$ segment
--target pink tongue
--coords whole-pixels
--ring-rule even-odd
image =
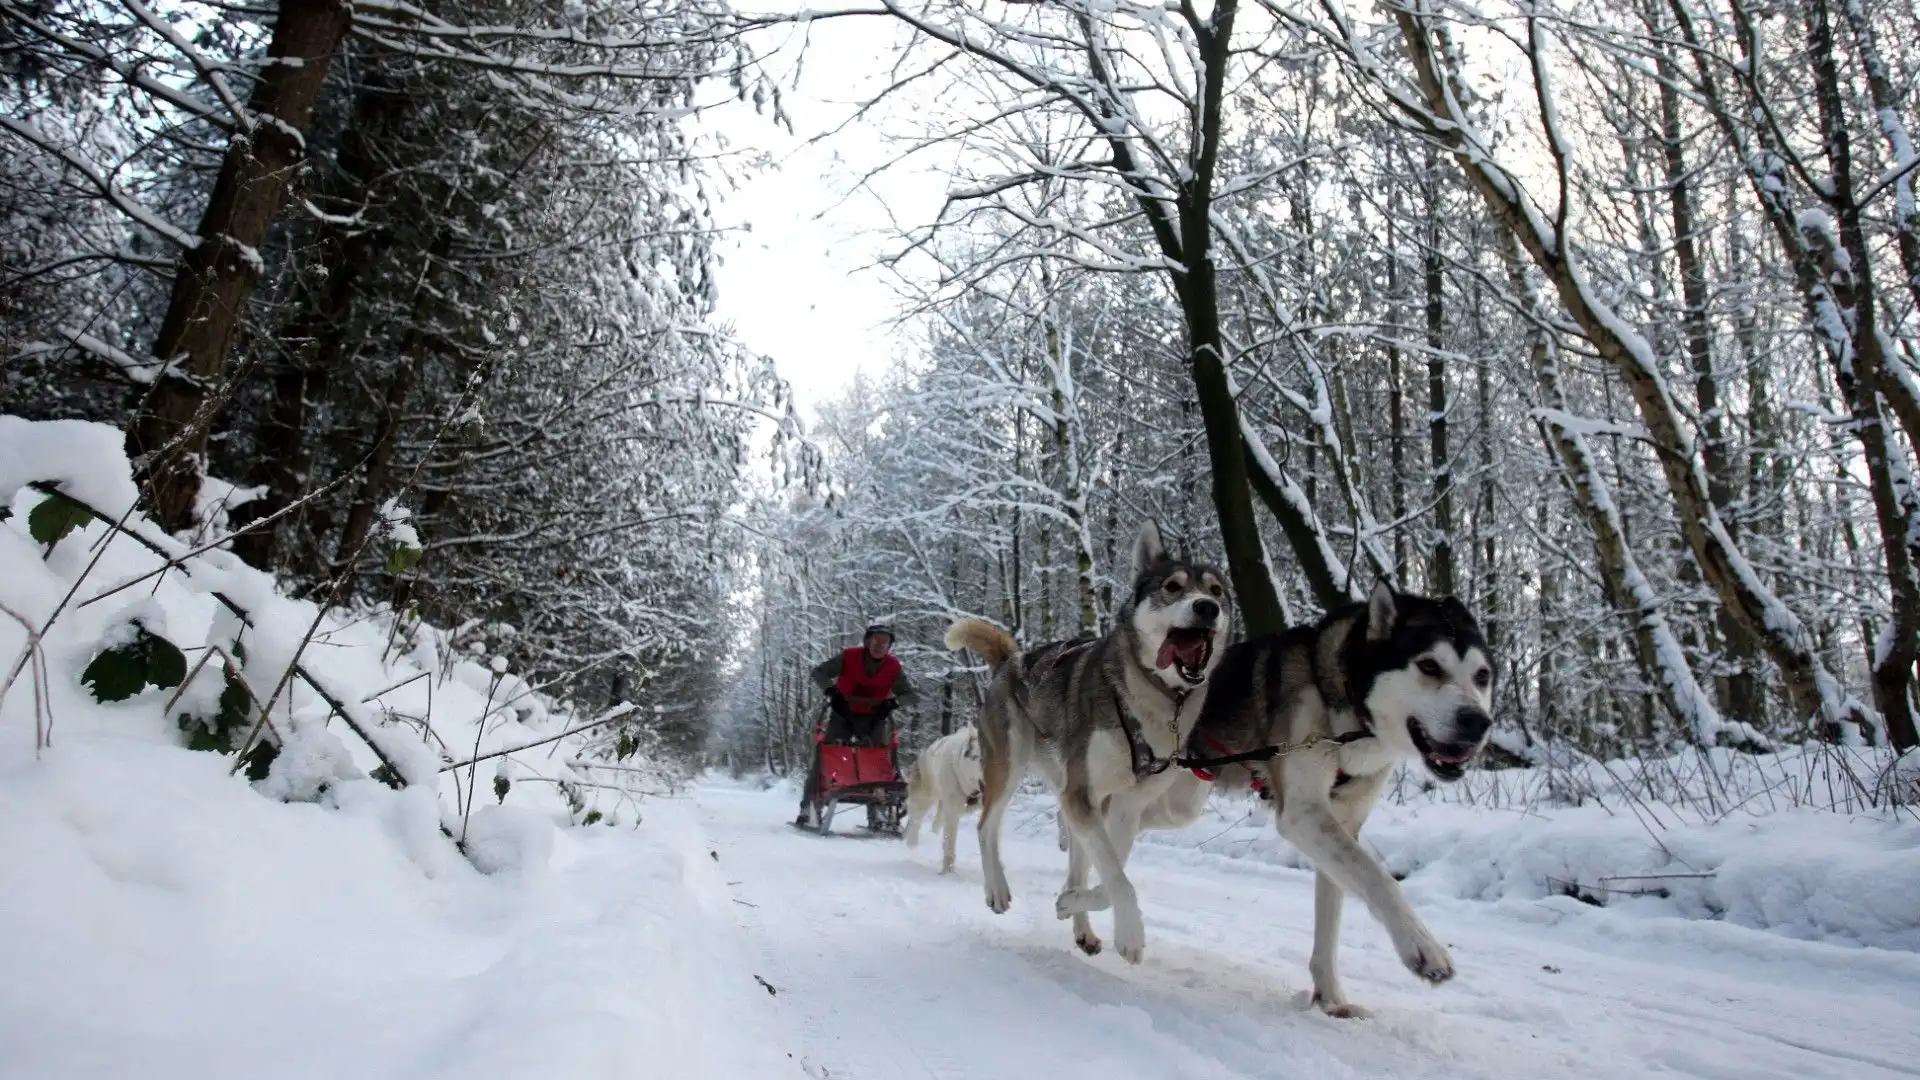
[[[1176,661],[1178,654],[1176,646],[1172,639],[1164,639],[1156,660],[1156,667],[1162,669],[1172,666]]]

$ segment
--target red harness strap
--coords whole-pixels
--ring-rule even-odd
[[[1206,733],[1196,731],[1195,734],[1207,744],[1209,748],[1221,756],[1227,756],[1231,754],[1230,748]],[[1266,778],[1256,773],[1252,777],[1251,788],[1263,798],[1268,797]],[[1211,782],[1215,781],[1215,774],[1209,770],[1195,767],[1190,770],[1196,777],[1204,781]],[[1337,787],[1352,779],[1343,769],[1336,772],[1334,786]]]
[[[1231,750],[1217,739],[1203,732],[1195,732],[1206,744],[1212,750],[1221,756],[1231,755]],[[1216,778],[1212,771],[1201,768],[1193,768],[1189,770],[1198,778],[1212,783]],[[1264,777],[1254,773],[1252,781],[1252,788],[1255,792],[1264,794],[1267,785]]]

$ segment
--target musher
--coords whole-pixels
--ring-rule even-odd
[[[824,742],[837,745],[886,745],[890,725],[884,721],[900,705],[916,699],[918,692],[891,651],[893,636],[890,625],[878,623],[866,627],[861,645],[849,648],[812,668],[812,678],[825,693],[830,707]],[[795,824],[808,825],[808,811],[820,780],[820,754],[816,751],[813,756]]]

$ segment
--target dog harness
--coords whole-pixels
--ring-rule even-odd
[[[1122,729],[1128,740],[1132,768],[1136,781],[1156,775],[1175,765],[1185,766],[1180,754],[1164,758],[1158,757],[1146,741],[1138,719],[1127,706],[1124,695],[1109,683],[1109,689],[1113,693]],[[1174,713],[1168,724],[1176,746],[1180,746],[1179,715],[1188,691],[1168,691],[1174,702]]]
[[[1164,757],[1157,756],[1145,739],[1141,723],[1127,706],[1125,696],[1109,682],[1122,728],[1128,740],[1133,773],[1138,780],[1154,776],[1172,767],[1189,769],[1197,778],[1210,782],[1215,780],[1213,770],[1227,765],[1269,761],[1320,744],[1345,745],[1372,737],[1370,727],[1334,736],[1313,735],[1297,743],[1281,743],[1237,753],[1215,738],[1197,730],[1193,734],[1216,752],[1215,756],[1202,756],[1187,752]],[[1178,725],[1180,712],[1190,692],[1183,690],[1167,690],[1174,703],[1174,714],[1167,724],[1177,747],[1181,745]],[[1251,786],[1264,799],[1272,799],[1266,779],[1256,773]],[[1335,788],[1353,779],[1342,770],[1336,773]]]

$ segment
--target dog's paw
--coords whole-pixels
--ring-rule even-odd
[[[1455,970],[1449,951],[1423,927],[1410,934],[1400,947],[1401,959],[1408,969],[1418,977],[1433,985],[1439,985],[1454,977]]]
[[[954,874],[954,864],[944,862],[938,873],[943,876]]]
[[[1004,914],[1010,907],[1012,898],[1009,889],[1003,886],[998,888],[989,885],[986,892],[986,902],[989,909],[996,914]]]
[[[1104,945],[1099,937],[1091,928],[1076,930],[1074,937],[1076,946],[1084,953],[1089,956],[1099,955]]]
[[[1130,964],[1139,964],[1144,956],[1145,938],[1144,926],[1138,912],[1124,914],[1116,914],[1114,930],[1114,946],[1116,953]]]
[[[1311,995],[1311,1005],[1331,1017],[1341,1019],[1368,1019],[1372,1014],[1366,1008],[1342,999],[1333,1001],[1316,990]]]
[[[1074,915],[1104,910],[1111,905],[1105,888],[1098,886],[1088,888],[1072,889],[1064,889],[1056,898],[1056,918],[1066,919]]]

